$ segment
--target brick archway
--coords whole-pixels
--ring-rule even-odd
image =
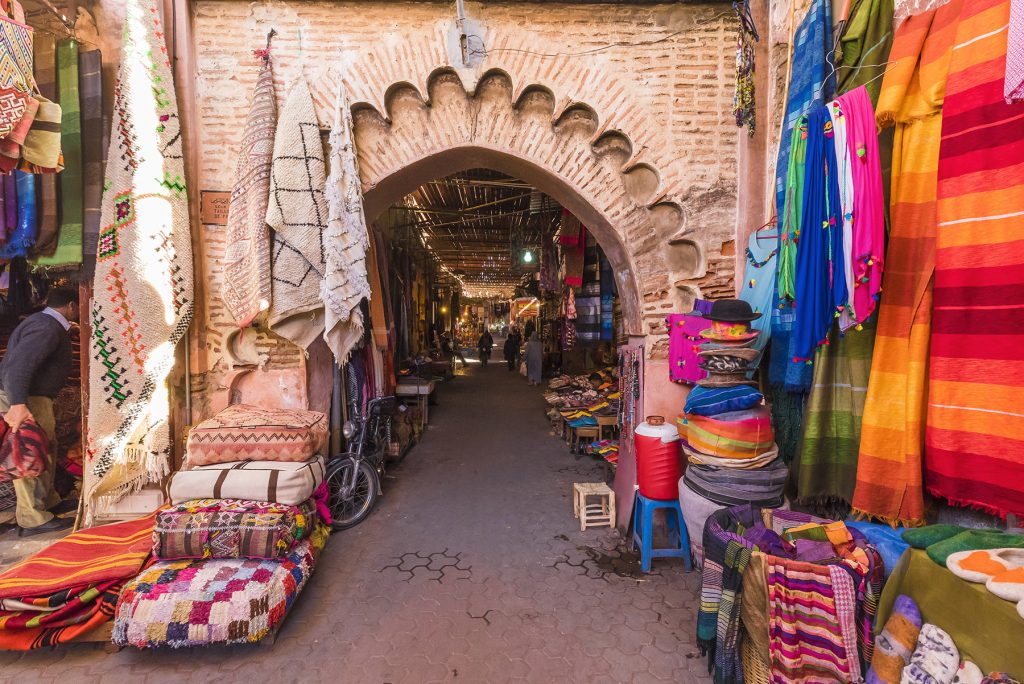
[[[517,96],[507,73],[488,71],[470,94],[454,70],[440,69],[428,78],[426,98],[410,83],[397,83],[386,91],[383,112],[365,102],[353,104],[355,132],[367,217],[372,220],[413,190],[431,180],[474,167],[490,168],[520,178],[556,199],[585,222],[611,261],[616,277],[627,333],[644,334],[642,273],[661,267],[664,256],[656,248],[658,236],[675,229],[683,213],[676,203],[659,198],[660,176],[657,168],[635,161],[631,139],[618,131],[600,129],[598,115],[584,103],[556,103],[551,91],[539,85],[526,86]]]

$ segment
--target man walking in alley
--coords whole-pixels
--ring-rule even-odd
[[[24,477],[13,482],[17,497],[16,519],[21,537],[65,529],[73,524],[73,519],[62,519],[54,516],[73,510],[76,506],[73,501],[62,503],[53,485],[54,480],[56,439],[53,400],[67,380],[71,363],[71,340],[68,332],[72,323],[79,319],[78,293],[70,289],[54,289],[49,292],[46,309],[29,316],[16,327],[9,340],[7,351],[0,363],[0,411],[14,433],[29,419],[37,423],[50,440],[50,447],[45,471],[37,477]]]

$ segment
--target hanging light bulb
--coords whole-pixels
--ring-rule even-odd
[[[523,263],[531,263],[533,260],[533,253],[529,250],[525,250],[523,256]]]

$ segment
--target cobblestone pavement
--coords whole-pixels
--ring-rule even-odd
[[[685,574],[678,560],[655,560],[654,573],[645,577],[615,532],[593,529],[581,534],[573,517],[570,493],[573,481],[600,481],[603,468],[589,459],[574,460],[563,443],[550,435],[538,390],[497,363],[484,368],[477,366],[440,389],[439,405],[430,411],[433,423],[421,443],[388,476],[385,495],[371,518],[359,527],[333,535],[312,577],[273,644],[183,651],[123,651],[108,656],[99,646],[83,645],[26,654],[0,654],[0,679],[41,682],[157,682],[208,681],[389,683],[408,682],[708,682],[705,660],[698,655],[694,637],[699,585],[698,573]]]

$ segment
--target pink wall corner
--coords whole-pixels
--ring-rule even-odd
[[[270,408],[289,408],[304,409],[308,408],[308,398],[305,368],[301,366],[296,368],[269,370],[256,369],[241,373],[232,381],[230,393],[230,404],[247,404]]]
[[[687,386],[674,383],[669,379],[668,359],[646,359],[644,366],[644,415],[663,415],[666,420],[674,424],[676,419],[683,409],[689,390]]]

